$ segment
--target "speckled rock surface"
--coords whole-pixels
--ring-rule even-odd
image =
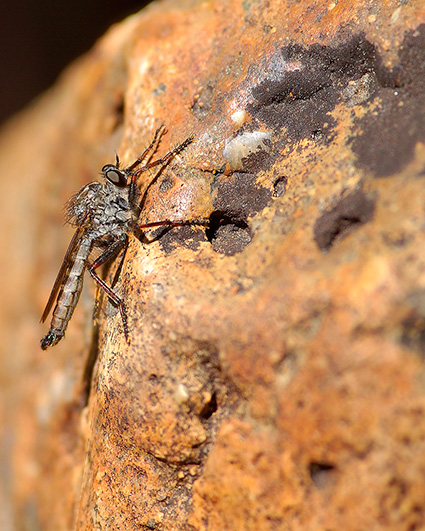
[[[3,259],[1,263],[2,425],[3,529],[181,529],[190,530],[421,529],[425,527],[425,91],[425,9],[420,2],[246,2],[169,2],[160,2],[111,29],[89,54],[69,68],[54,88],[4,129],[0,141],[3,175],[1,181]],[[132,237],[115,290],[125,299],[129,314],[130,344],[126,344],[118,311],[104,299],[97,326],[92,320],[94,290],[90,280],[63,342],[43,353],[38,346],[46,327],[37,323],[72,232],[62,224],[61,205],[118,153],[128,163],[142,151],[161,122],[169,126],[160,154],[193,133],[197,140],[170,164],[149,188],[141,220],[210,218],[210,228],[191,226],[149,232],[150,244]],[[111,283],[120,260],[106,274]]]

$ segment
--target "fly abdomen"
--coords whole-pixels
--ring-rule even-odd
[[[70,260],[70,265],[62,286],[59,292],[56,305],[54,309],[49,331],[41,341],[41,348],[44,350],[51,346],[56,345],[63,337],[74,310],[77,304],[82,290],[84,274],[88,258],[93,247],[93,243],[91,239],[81,239],[80,243],[75,250],[74,254]]]

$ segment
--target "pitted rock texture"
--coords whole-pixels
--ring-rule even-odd
[[[292,530],[420,529],[425,527],[425,186],[425,12],[418,2],[326,2],[167,1],[156,3],[112,28],[90,53],[70,67],[52,89],[2,130],[0,148],[4,171],[1,186],[2,243],[0,327],[2,351],[2,529]],[[104,271],[105,278],[125,301],[129,316],[130,344],[125,341],[118,309],[103,296],[96,320],[92,320],[94,292],[90,279],[64,339],[58,346],[43,353],[38,344],[46,328],[37,323],[73,231],[62,224],[61,204],[119,154],[124,163],[132,162],[149,143],[156,128],[164,122],[168,128],[157,156],[194,133],[195,141],[158,174],[146,174],[141,185],[145,193],[141,223],[169,219],[209,219],[209,224],[156,229],[130,238],[130,248]]]

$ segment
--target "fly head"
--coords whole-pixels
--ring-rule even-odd
[[[127,186],[127,173],[124,171],[119,169],[118,164],[119,166],[119,161],[117,156],[117,161],[116,165],[110,164],[103,166],[102,171],[103,176],[111,183],[119,188],[123,188]]]

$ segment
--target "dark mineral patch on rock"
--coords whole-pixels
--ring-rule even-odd
[[[384,71],[380,81],[385,81],[376,89],[373,98],[378,105],[377,109],[373,109],[363,117],[355,121],[354,128],[361,133],[351,138],[351,147],[357,158],[357,166],[366,172],[370,172],[377,177],[387,177],[401,171],[412,159],[417,142],[425,142],[425,25],[421,25],[416,31],[408,32],[399,50],[399,64],[391,71]]]

